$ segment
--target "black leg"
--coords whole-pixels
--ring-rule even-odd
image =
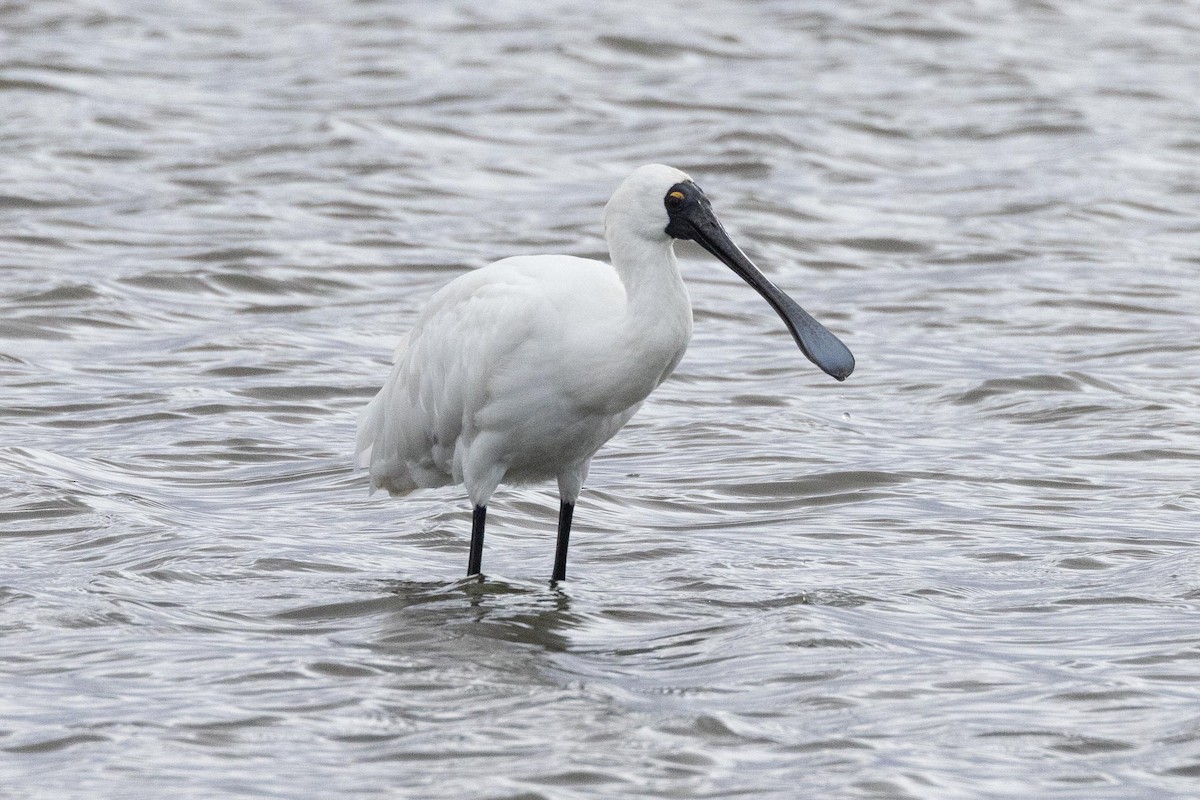
[[[558,529],[558,534],[555,561],[552,576],[552,582],[564,581],[566,577],[566,565],[570,531],[574,508],[574,504],[563,501],[560,505],[560,511]]]
[[[473,521],[468,564],[468,576],[481,573],[481,566],[486,510],[486,506],[474,506]]]

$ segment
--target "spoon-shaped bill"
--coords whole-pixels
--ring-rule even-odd
[[[801,350],[809,360],[835,379],[842,381],[854,371],[855,363],[852,353],[839,339],[767,278],[732,241],[713,212],[706,198],[702,194],[672,216],[667,232],[675,237],[693,240],[724,263],[762,295],[783,320]]]

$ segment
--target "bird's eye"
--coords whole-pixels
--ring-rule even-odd
[[[669,193],[666,198],[666,205],[670,208],[677,208],[684,202],[685,196],[682,192],[676,190]]]

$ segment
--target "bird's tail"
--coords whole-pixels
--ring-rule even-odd
[[[376,435],[378,429],[380,413],[378,395],[359,413],[354,459],[355,469],[367,469],[371,467]],[[377,487],[372,478],[370,491],[372,495]]]
[[[418,487],[404,469],[397,469],[395,464],[390,465],[377,462],[376,456],[377,452],[386,461],[388,446],[382,441],[386,433],[388,399],[389,391],[386,385],[359,414],[354,459],[356,469],[369,469],[371,478],[370,493],[373,494],[376,489],[383,488],[393,495],[407,494]],[[393,362],[399,361],[406,349],[409,338],[407,334],[401,340],[395,351]],[[384,449],[381,453],[377,449],[382,443]]]

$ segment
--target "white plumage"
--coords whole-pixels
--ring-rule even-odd
[[[649,165],[637,170],[618,187],[605,209],[605,232],[612,263],[560,255],[526,256],[505,259],[459,277],[435,293],[397,349],[390,377],[359,418],[357,464],[369,468],[372,486],[400,496],[417,488],[463,484],[477,512],[472,546],[474,567],[482,544],[483,510],[498,484],[557,479],[566,525],[560,524],[560,558],[555,577],[562,577],[571,514],[595,452],[634,415],[645,398],[670,374],[684,354],[692,331],[692,308],[673,253],[672,238],[703,238],[666,232],[675,217],[668,204],[680,202],[668,193],[697,197],[698,215],[710,207],[688,175],[667,166]]]

